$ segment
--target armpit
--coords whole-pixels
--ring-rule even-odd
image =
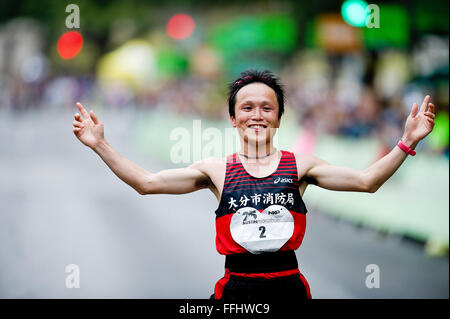
[[[318,184],[317,180],[315,178],[308,176],[303,176],[299,181],[300,184],[304,183],[316,185]]]
[[[195,181],[195,185],[196,187],[205,188],[209,187],[212,183],[209,177],[204,177],[206,178],[198,179]]]

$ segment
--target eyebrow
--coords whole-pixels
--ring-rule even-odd
[[[238,106],[241,106],[245,104],[251,104],[253,105],[258,103],[260,101],[256,101],[249,99],[250,100],[245,100],[239,103]],[[273,103],[271,101],[267,100],[263,100],[259,103],[262,104],[268,104],[272,106],[273,106]]]

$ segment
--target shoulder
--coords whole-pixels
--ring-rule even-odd
[[[209,157],[196,162],[189,167],[196,169],[203,176],[207,179],[208,185],[210,189],[216,196],[220,201],[220,191],[223,186],[225,175],[227,160],[226,158]]]
[[[208,167],[217,165],[221,165],[226,164],[227,160],[227,158],[212,157],[208,157],[200,160],[192,164],[191,166],[196,167]]]
[[[198,170],[210,176],[212,171],[213,172],[217,170],[226,166],[227,160],[226,158],[210,157],[203,159],[196,162],[190,165],[189,168],[197,169]]]
[[[318,158],[316,156],[309,154],[296,153],[292,153],[295,157],[297,164],[303,164],[303,165],[315,162]]]
[[[326,164],[326,162],[314,155],[310,154],[293,153],[295,157],[298,170],[300,171],[307,172],[312,168],[318,165],[325,164]]]

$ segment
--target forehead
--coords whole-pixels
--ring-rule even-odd
[[[267,85],[263,83],[256,82],[247,85],[240,89],[236,95],[236,105],[240,105],[238,104],[249,101],[256,102],[269,102],[275,105],[278,105],[278,103],[275,91]]]

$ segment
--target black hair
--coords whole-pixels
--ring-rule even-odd
[[[243,87],[247,85],[252,83],[257,82],[263,83],[272,88],[275,92],[277,99],[279,108],[278,119],[280,119],[284,112],[284,92],[283,87],[279,79],[271,71],[267,70],[259,71],[252,69],[241,72],[238,79],[229,84],[228,100],[229,110],[229,115],[235,117],[235,110],[236,96],[239,90]]]

